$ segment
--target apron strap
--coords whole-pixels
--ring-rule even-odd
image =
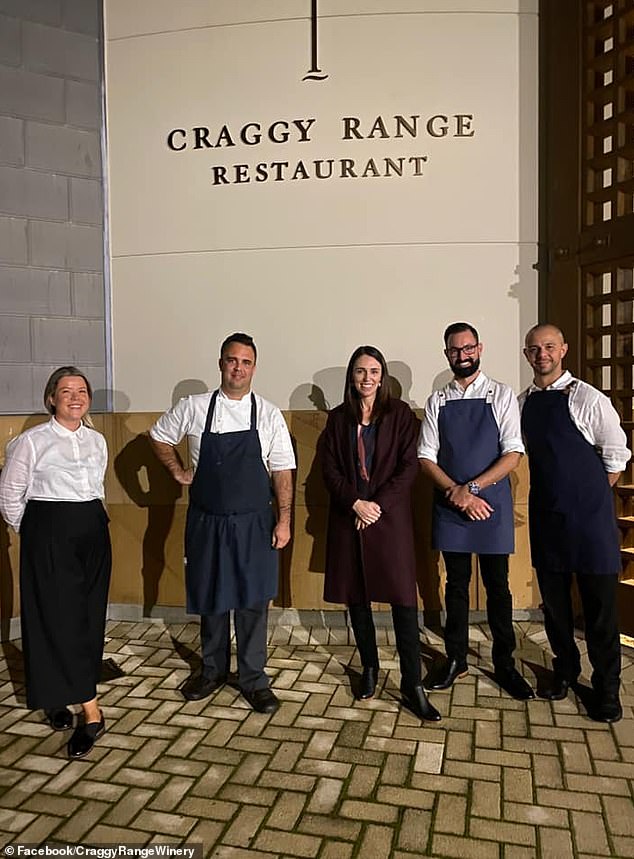
[[[251,409],[250,430],[253,431],[257,429],[257,413],[256,402],[255,397],[253,392],[251,392]]]
[[[493,388],[489,388],[489,389],[486,396],[486,404],[491,405],[493,401],[494,396],[494,392]]]
[[[442,390],[438,392],[439,402],[439,409],[445,406],[446,404],[446,394]]]
[[[210,432],[211,424],[215,408],[215,405],[218,393],[218,389],[216,389],[212,395],[207,413],[205,426],[202,434]]]

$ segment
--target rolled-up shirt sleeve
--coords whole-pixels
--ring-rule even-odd
[[[525,448],[522,440],[520,410],[516,396],[511,388],[505,385],[498,386],[499,392],[494,400],[493,407],[499,430],[499,438],[501,454],[503,455],[513,452],[524,454]]]
[[[438,394],[434,393],[428,399],[425,407],[418,438],[417,449],[417,458],[425,459],[437,464],[437,457],[440,446],[440,440],[438,426],[439,404]]]
[[[609,398],[596,390],[596,396],[587,400],[578,411],[576,422],[581,432],[593,445],[597,450],[603,463],[606,472],[613,473],[624,471],[632,452],[628,449],[626,436],[621,426],[619,416]],[[571,407],[574,401],[574,395]]]
[[[28,488],[31,484],[35,458],[33,447],[29,439],[25,437],[18,437],[9,442],[6,453],[6,461],[0,476],[0,512],[5,521],[18,533],[26,505]]]
[[[189,431],[193,422],[193,406],[190,396],[180,400],[160,417],[149,430],[150,437],[154,440],[174,446],[178,444]]]
[[[273,472],[296,469],[295,457],[289,430],[280,409],[274,408],[270,416],[270,432],[269,445],[266,459],[269,471]],[[260,433],[260,440],[265,435]]]

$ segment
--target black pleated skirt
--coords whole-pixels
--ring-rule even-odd
[[[29,501],[21,524],[20,574],[22,635],[25,669],[27,706],[33,709],[51,709],[69,704],[86,702],[94,698],[101,668],[104,640],[107,600],[111,568],[111,551],[107,515],[100,500],[85,502]]]

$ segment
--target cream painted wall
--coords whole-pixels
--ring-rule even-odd
[[[260,350],[257,390],[285,408],[313,408],[316,384],[330,405],[339,402],[343,368],[352,349],[363,341],[382,347],[407,397],[421,406],[430,390],[446,378],[440,334],[447,323],[465,317],[481,329],[488,372],[519,387],[523,380],[520,349],[522,333],[536,319],[537,157],[537,1],[502,0],[434,3],[423,0],[322,0],[319,4],[319,63],[326,80],[302,80],[310,65],[310,1],[293,0],[190,0],[176,4],[162,0],[106,0],[107,82],[111,224],[115,409],[161,410],[194,379],[214,384],[218,342],[231,330],[247,330],[255,336]],[[403,175],[318,179],[313,161],[353,159],[355,172],[385,171],[384,158],[404,159]],[[257,121],[265,131],[276,120],[299,120],[305,129],[303,143],[297,128],[287,143],[262,142],[252,146],[240,141],[240,128]],[[207,126],[211,143],[237,143],[172,152],[165,143],[170,129],[183,128],[175,143],[192,142],[192,127]],[[459,131],[456,115],[470,115],[459,136],[432,137],[424,128],[429,116],[448,115],[451,132]],[[256,182],[257,163],[288,162],[285,180]],[[394,115],[421,116],[417,136],[395,137]],[[357,116],[364,139],[342,139],[346,116]],[[214,185],[214,166],[234,178],[237,164],[246,183]],[[388,138],[367,138],[377,116],[382,116]],[[300,159],[311,179],[290,179]]]

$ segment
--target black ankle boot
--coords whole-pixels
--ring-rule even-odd
[[[357,697],[362,700],[371,698],[374,696],[376,688],[378,672],[378,667],[373,666],[371,667],[364,667],[363,669]]]

